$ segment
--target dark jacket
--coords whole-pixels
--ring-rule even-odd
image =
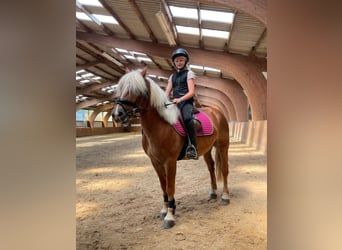
[[[188,70],[186,69],[181,71],[173,73],[172,78],[173,97],[175,98],[179,98],[185,95],[189,92],[187,81]],[[193,97],[186,101],[190,101],[193,102]]]

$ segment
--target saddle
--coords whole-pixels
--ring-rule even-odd
[[[212,135],[214,130],[212,122],[210,118],[203,112],[196,109],[193,114],[194,118],[194,124],[197,137],[198,136],[203,136]],[[186,135],[186,132],[184,128],[183,122],[179,118],[175,124],[173,126],[177,133],[183,137],[187,136]],[[186,150],[188,146],[189,140],[184,140],[184,143],[180,153],[177,159],[178,160],[183,160],[188,158],[185,158]]]
[[[196,109],[194,113],[194,123],[197,137],[198,136],[203,136],[212,135],[214,130],[212,122],[210,118],[203,112]],[[186,132],[184,128],[183,124],[179,118],[176,123],[173,126],[177,133],[180,135],[184,137],[186,136]]]

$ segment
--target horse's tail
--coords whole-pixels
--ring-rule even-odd
[[[222,181],[223,178],[222,169],[223,171],[222,166],[223,168],[221,153],[220,155],[219,149],[218,151],[216,147],[215,150],[215,162],[216,178],[218,182]]]

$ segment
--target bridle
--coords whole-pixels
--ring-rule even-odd
[[[115,99],[115,101],[116,105],[120,105],[123,110],[125,114],[128,118],[135,118],[140,117],[141,113],[145,110],[138,106],[136,102],[132,102],[128,100],[119,98]],[[129,110],[127,107],[127,106],[131,107]]]
[[[141,117],[141,114],[148,111],[153,110],[146,107],[142,107],[141,104],[143,104],[139,100],[139,98],[137,99],[133,102],[123,98],[117,98],[113,101],[122,108],[122,111],[125,119],[120,122],[126,123],[129,119],[133,118],[137,118]],[[171,102],[172,103],[168,103],[164,104],[165,108],[170,105],[175,104]],[[145,94],[145,98],[148,98],[149,94],[148,90]],[[148,81],[146,84],[148,89],[150,87]]]

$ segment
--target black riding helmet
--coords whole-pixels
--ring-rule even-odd
[[[175,50],[172,54],[172,62],[174,62],[174,59],[178,56],[184,56],[186,59],[186,63],[190,62],[189,61],[189,56],[188,52],[184,49],[183,48],[179,48]]]

